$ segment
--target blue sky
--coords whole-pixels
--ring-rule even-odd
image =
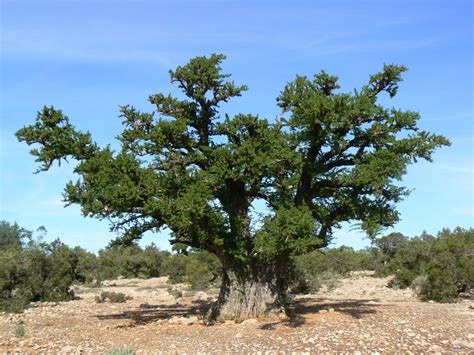
[[[222,109],[229,113],[255,113],[273,120],[279,113],[274,101],[284,84],[298,74],[313,75],[322,69],[339,76],[343,91],[349,91],[364,84],[369,76],[381,69],[383,63],[403,64],[410,68],[396,98],[386,105],[419,111],[422,117],[418,125],[424,129],[445,135],[453,142],[452,146],[438,151],[434,156],[435,163],[421,162],[409,168],[403,183],[414,191],[400,206],[401,220],[394,229],[410,236],[419,234],[424,230],[434,233],[444,227],[472,227],[474,218],[473,85],[473,6],[471,1],[248,1],[46,1],[2,1],[1,5],[0,200],[0,218],[34,230],[43,224],[49,231],[47,238],[59,237],[68,244],[79,245],[94,251],[104,247],[113,236],[108,231],[107,222],[83,218],[77,206],[62,208],[61,195],[65,183],[73,177],[70,166],[56,167],[46,173],[34,175],[35,165],[26,145],[18,143],[13,135],[16,130],[33,122],[37,111],[44,105],[52,105],[63,110],[80,130],[89,130],[100,144],[110,143],[121,130],[117,107],[122,104],[132,104],[142,109],[152,109],[145,99],[152,93],[177,91],[168,82],[168,70],[186,62],[190,57],[218,52],[229,56],[223,67],[237,83],[247,84],[251,90]],[[344,244],[359,248],[369,244],[361,235],[345,226],[336,236],[335,245]],[[154,241],[163,248],[167,247],[166,234],[145,236],[143,243]]]

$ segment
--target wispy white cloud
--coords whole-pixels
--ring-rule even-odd
[[[444,39],[427,35],[423,35],[393,38],[391,34],[394,29],[415,25],[420,20],[409,16],[394,16],[392,20],[371,18],[369,27],[364,22],[364,18],[355,17],[350,13],[341,13],[338,21],[344,21],[346,26],[333,26],[330,18],[324,16],[324,12],[318,11],[319,19],[316,23],[312,14],[302,12],[302,9],[287,6],[272,8],[256,5],[256,11],[265,11],[268,21],[274,22],[275,26],[262,26],[260,22],[249,24],[244,21],[230,23],[225,19],[233,14],[230,13],[212,22],[212,27],[198,23],[190,24],[190,13],[180,13],[181,21],[174,21],[154,19],[158,24],[152,25],[149,18],[141,22],[134,23],[133,27],[126,26],[118,20],[92,16],[87,25],[82,23],[72,24],[63,19],[53,26],[20,29],[17,25],[3,26],[2,45],[4,55],[23,55],[80,61],[103,62],[140,62],[155,63],[167,68],[173,67],[176,60],[184,51],[199,48],[218,48],[235,51],[250,51],[265,48],[290,51],[307,51],[323,55],[336,55],[345,53],[366,52],[385,50],[410,50],[431,47]],[[278,30],[284,15],[293,15],[285,18],[284,31]],[[244,13],[248,17],[248,9],[238,6],[235,11]]]
[[[116,46],[96,44],[81,43],[59,39],[45,38],[32,39],[23,34],[9,35],[8,33],[4,35],[1,45],[5,55],[11,54],[22,55],[33,55],[37,57],[43,57],[48,59],[81,61],[100,62],[120,62],[124,63],[131,62],[147,62],[157,64],[166,68],[170,67],[172,63],[169,54],[156,50],[125,48],[117,44]]]
[[[382,38],[377,40],[364,38],[354,38],[353,34],[338,34],[322,36],[315,40],[313,36],[309,38],[294,38],[297,36],[285,35],[285,36],[257,34],[250,36],[243,35],[236,32],[229,32],[225,33],[219,33],[192,35],[180,40],[181,47],[185,48],[187,43],[205,43],[209,46],[218,46],[226,50],[238,51],[235,45],[246,45],[250,47],[241,48],[242,52],[271,47],[278,50],[293,51],[305,50],[322,55],[334,55],[380,51],[394,51],[413,50],[431,47],[439,43],[440,39],[430,38],[424,38],[400,40],[389,40]],[[164,50],[145,46],[137,47],[125,42],[121,44],[109,45],[92,45],[46,39],[32,40],[19,37],[10,38],[5,36],[1,44],[5,55],[25,55],[48,59],[91,62],[118,63],[140,62],[157,64],[167,69],[175,66],[177,59],[181,57],[180,50]]]

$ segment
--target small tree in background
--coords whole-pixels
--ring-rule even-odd
[[[16,249],[21,248],[24,243],[32,239],[32,232],[20,227],[16,222],[12,224],[6,221],[1,220],[0,223],[0,250],[6,250],[11,248]]]
[[[387,256],[387,260],[393,258],[402,245],[403,246],[409,239],[401,233],[395,232],[374,240],[374,244],[379,248],[381,252]]]
[[[186,98],[181,99],[159,93],[151,96],[148,101],[156,107],[153,113],[141,112],[132,106],[121,106],[124,129],[119,138],[122,147],[116,153],[108,146],[102,149],[92,139],[90,134],[77,131],[62,111],[46,106],[38,114],[36,123],[17,131],[18,140],[39,146],[31,151],[40,165],[39,171],[46,171],[56,162],[72,157],[76,163],[74,170],[81,178],[67,184],[64,196],[66,204],[80,204],[85,216],[111,219],[113,230],[122,232],[121,242],[129,243],[141,237],[143,233],[167,227],[172,231],[171,243],[180,243],[214,253],[220,259],[223,271],[221,293],[210,317],[240,319],[268,316],[285,309],[286,276],[293,256],[327,246],[335,229],[344,221],[361,220],[367,225],[391,226],[399,220],[395,205],[409,192],[397,182],[405,174],[407,165],[421,158],[430,160],[434,148],[450,144],[446,138],[420,130],[417,126],[418,112],[384,108],[377,100],[384,93],[395,97],[405,66],[385,65],[381,72],[371,76],[367,84],[358,91],[347,93],[339,91],[338,78],[323,71],[312,78],[300,76],[285,86],[277,100],[284,113],[275,123],[251,114],[241,114],[231,117],[220,112],[221,105],[242,94],[248,88],[234,84],[221,70],[222,54],[198,57],[170,72],[171,79],[182,91]],[[251,211],[258,200],[266,202],[268,210],[261,223],[253,224]]]
[[[0,310],[19,311],[32,301],[50,301],[69,300],[73,298],[73,294],[70,289],[71,284],[75,281],[78,256],[73,249],[69,248],[58,240],[48,243],[36,241],[32,238],[32,232],[19,227],[16,223],[12,225],[2,220],[2,230],[0,230],[0,239],[4,240],[8,239],[12,242],[4,244],[0,248]],[[28,243],[19,243],[23,235],[28,239]],[[19,238],[9,238],[14,234]],[[41,231],[45,232],[44,226]]]

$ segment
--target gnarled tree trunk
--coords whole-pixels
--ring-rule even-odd
[[[228,269],[224,269],[223,275],[223,279],[219,296],[217,301],[213,306],[210,313],[210,320],[229,320],[241,321],[254,318],[262,319],[275,318],[281,318],[285,314],[286,308],[285,295],[282,280],[277,277],[273,272],[267,270],[254,267],[251,273],[246,273],[238,272]]]

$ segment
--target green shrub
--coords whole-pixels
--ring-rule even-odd
[[[105,353],[107,355],[133,355],[135,354],[134,350],[127,348],[115,348],[110,350]]]
[[[299,256],[294,259],[294,269],[292,277],[293,281],[290,286],[293,292],[300,293],[316,292],[324,285],[329,289],[335,288],[343,275],[347,275],[349,272],[357,270],[367,262],[362,252],[356,252],[351,248],[343,247],[332,249],[326,249],[305,254]]]
[[[15,249],[20,249],[24,243],[31,239],[32,235],[32,232],[20,227],[17,223],[11,224],[6,221],[0,221],[0,250]]]
[[[77,255],[78,261],[76,267],[75,281],[83,284],[87,286],[96,287],[100,286],[102,280],[103,274],[101,271],[100,262],[99,258],[94,254],[86,251],[79,247],[75,247],[73,252]]]
[[[158,277],[164,275],[162,263],[171,256],[169,252],[160,250],[153,244],[148,246],[143,250],[138,244],[133,244],[128,246],[113,245],[99,251],[99,258],[101,274],[99,279],[113,279],[122,276],[128,278],[132,277],[143,278]]]
[[[294,269],[290,277],[292,281],[290,285],[292,292],[298,293],[317,292],[323,285],[330,289],[336,288],[342,276],[343,277],[352,271],[371,269],[373,259],[369,250],[355,251],[349,247],[343,246],[338,248],[328,248],[319,250],[298,256],[293,259],[294,265]]]
[[[123,303],[130,299],[131,299],[131,297],[119,292],[118,293],[114,292],[109,292],[105,291],[100,294],[100,295],[95,297],[95,302],[100,303],[108,301],[112,303]]]
[[[407,237],[400,233],[391,233],[387,235],[373,240],[375,245],[386,258],[388,260],[394,257],[398,250],[408,241]]]
[[[186,266],[189,260],[189,256],[182,254],[175,254],[163,261],[163,271],[165,275],[168,275],[168,281],[172,284],[181,283],[185,281],[186,271]]]
[[[75,296],[70,288],[75,279],[75,271],[77,264],[77,258],[71,249],[57,240],[49,244],[31,240],[20,248],[11,248],[0,250],[0,310],[19,312],[31,301],[51,301],[70,300]]]
[[[474,289],[474,229],[457,228],[453,231],[446,229],[442,231],[435,238],[425,233],[420,237],[412,239],[400,247],[390,264],[391,268],[396,271],[393,286],[404,287],[412,287],[419,292],[421,298],[445,302],[453,301],[460,293],[467,293]]]
[[[17,337],[23,337],[25,334],[25,328],[23,324],[19,324],[15,326],[14,331],[14,335]]]
[[[192,290],[203,290],[209,288],[213,282],[217,281],[221,271],[221,265],[217,257],[210,253],[204,251],[200,251],[190,254],[189,254],[185,272],[185,279],[191,286]]]
[[[168,275],[170,283],[189,282],[194,290],[206,289],[212,282],[216,282],[221,267],[217,258],[210,253],[183,248],[179,248],[180,254],[172,255],[166,251],[161,251],[153,244],[143,249],[136,244],[127,246],[111,245],[102,250],[96,255],[78,247],[72,249],[58,240],[48,243],[34,240],[31,232],[24,230],[16,224],[12,225],[7,222],[0,222],[0,310],[19,312],[32,301],[54,301],[69,300],[75,297],[70,287],[74,283],[80,283],[91,286],[99,286],[102,280],[116,278],[120,276],[146,278]],[[42,227],[42,234],[47,231]]]

